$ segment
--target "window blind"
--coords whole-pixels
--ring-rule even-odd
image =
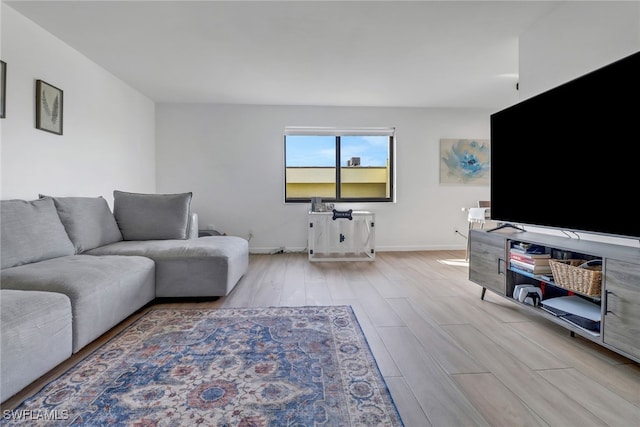
[[[285,128],[284,133],[286,135],[303,135],[326,136],[394,136],[395,132],[395,127],[382,127],[360,128],[344,128],[322,127],[305,127],[291,126]]]

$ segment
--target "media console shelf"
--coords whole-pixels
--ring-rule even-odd
[[[505,228],[489,232],[485,230],[474,230],[470,231],[469,280],[482,286],[481,299],[487,289],[503,297],[507,298],[568,329],[572,335],[577,334],[597,343],[635,361],[640,362],[640,248],[563,237]],[[601,261],[602,265],[601,289],[597,294],[569,291],[555,282],[550,274],[535,274],[510,266],[510,249],[516,244],[531,244],[543,247],[544,251],[551,254],[564,253],[578,259]],[[570,322],[565,318],[557,316],[537,305],[525,304],[514,299],[514,291],[518,285],[536,286],[543,295],[542,302],[551,298],[566,295],[578,295],[581,302],[586,301],[589,307],[597,307],[599,311],[599,329],[590,330]]]

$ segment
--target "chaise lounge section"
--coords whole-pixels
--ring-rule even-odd
[[[122,241],[100,247],[86,252],[91,255],[143,256],[153,260],[156,268],[155,297],[200,297],[223,296],[229,294],[248,268],[248,245],[246,239],[230,236],[209,236],[187,240],[135,241]]]

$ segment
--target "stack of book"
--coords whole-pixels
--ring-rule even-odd
[[[552,271],[549,262],[551,255],[535,245],[526,247],[520,247],[517,245],[513,245],[510,250],[509,259],[511,267],[533,274],[540,275],[551,275]]]

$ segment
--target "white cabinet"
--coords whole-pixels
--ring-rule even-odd
[[[310,261],[373,261],[375,257],[375,216],[372,212],[364,211],[342,211],[334,210],[330,212],[308,212],[308,253]]]

